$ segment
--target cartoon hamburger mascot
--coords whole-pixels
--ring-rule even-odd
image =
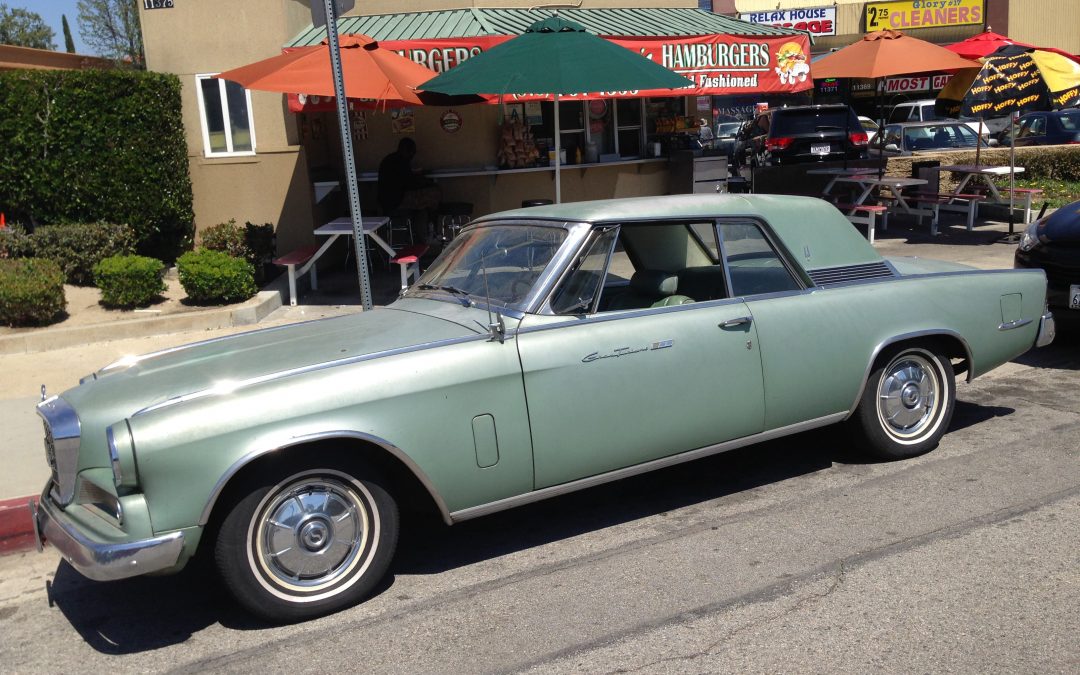
[[[781,84],[793,85],[797,82],[804,82],[808,77],[810,70],[809,66],[806,62],[806,56],[799,44],[794,42],[789,42],[782,45],[776,54],[778,66],[774,69],[779,77]]]

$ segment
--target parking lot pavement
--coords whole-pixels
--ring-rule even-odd
[[[447,528],[436,522],[408,521],[390,577],[366,603],[329,617],[289,627],[264,627],[236,610],[217,585],[198,573],[97,584],[79,577],[52,552],[0,557],[0,670],[25,673],[85,670],[235,672],[356,670],[368,672],[768,672],[837,671],[1076,672],[1080,659],[1074,624],[1080,604],[1080,452],[1075,442],[1080,430],[1080,352],[1061,342],[1025,356],[1001,371],[958,387],[958,406],[949,432],[935,451],[908,461],[866,464],[836,430],[820,430],[634,478]]]

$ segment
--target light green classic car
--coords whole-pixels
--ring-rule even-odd
[[[272,621],[293,621],[340,609],[362,599],[388,570],[397,543],[400,507],[431,507],[449,524],[669,465],[843,421],[867,451],[886,460],[913,456],[933,448],[951,422],[957,373],[972,379],[1053,338],[1053,319],[1045,308],[1046,280],[1042,270],[980,270],[931,260],[882,258],[834,207],[818,199],[777,196],[691,195],[566,204],[507,212],[482,218],[461,233],[403,297],[387,307],[349,316],[267,329],[121,360],[83,379],[79,386],[39,403],[52,474],[35,517],[40,534],[86,577],[103,580],[181,569],[199,550],[212,557],[226,585],[245,608]]]

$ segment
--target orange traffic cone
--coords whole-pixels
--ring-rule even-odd
[[[6,223],[5,214],[2,212],[0,212],[0,229],[4,229],[6,227]]]

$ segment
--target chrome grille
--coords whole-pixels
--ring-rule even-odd
[[[43,401],[37,405],[37,412],[44,422],[46,458],[52,472],[52,480],[55,486],[53,492],[58,503],[64,505],[69,504],[74,496],[81,436],[81,423],[74,409],[64,399],[54,396]]]
[[[893,272],[885,262],[877,262],[873,263],[827,268],[808,271],[811,280],[818,286],[881,278],[889,278],[894,276]]]

